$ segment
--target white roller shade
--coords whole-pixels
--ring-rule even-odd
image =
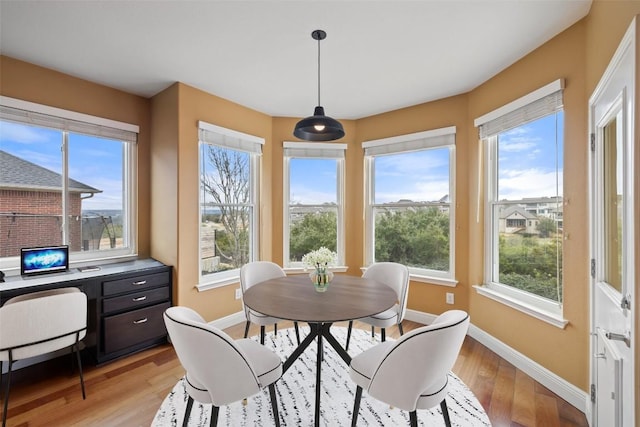
[[[337,159],[345,157],[345,151],[347,148],[347,144],[337,143],[310,143],[288,142],[283,142],[284,155],[285,157],[308,158],[326,158]]]
[[[456,126],[443,128],[422,132],[377,140],[363,142],[362,145],[365,151],[365,156],[370,156],[390,154],[415,151],[432,148],[443,147],[455,145],[455,140]]]
[[[211,144],[231,149],[253,153],[262,154],[262,146],[264,143],[264,139],[259,137],[227,129],[201,121],[198,122],[199,132],[199,139],[201,143]]]
[[[137,143],[138,126],[123,123],[59,109],[33,104],[33,109],[50,110],[51,114],[43,112],[30,110],[30,103],[18,100],[15,104],[25,108],[6,105],[7,99],[3,98],[0,107],[0,119],[7,121],[29,125],[106,138],[133,143]]]
[[[514,128],[556,112],[562,109],[563,105],[563,97],[562,92],[563,84],[563,80],[558,80],[537,90],[475,120],[474,124],[479,127],[480,138],[483,139]]]

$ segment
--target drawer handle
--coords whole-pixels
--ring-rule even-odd
[[[145,301],[147,298],[147,296],[140,296],[142,297],[133,298],[132,301],[135,302]]]
[[[148,318],[144,318],[142,319],[141,319],[133,321],[133,323],[137,325],[138,324],[146,323],[148,320]]]
[[[147,281],[146,280],[142,280],[140,281],[132,282],[132,285],[136,286],[141,285],[143,285],[147,283]]]

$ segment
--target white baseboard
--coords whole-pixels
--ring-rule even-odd
[[[525,373],[582,412],[586,414],[590,405],[589,394],[575,386],[526,356],[505,344],[481,329],[471,324],[469,330],[468,335],[476,340]],[[414,310],[407,310],[405,319],[425,324],[429,324],[438,316]]]
[[[245,315],[243,311],[239,311],[230,315],[211,321],[209,324],[220,329],[225,329],[232,326],[236,325],[239,323],[244,323],[246,320]]]

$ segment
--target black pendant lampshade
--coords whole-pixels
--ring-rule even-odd
[[[312,32],[312,38],[318,41],[318,104],[314,110],[314,114],[301,120],[296,125],[293,134],[298,138],[309,141],[330,141],[342,138],[345,134],[342,124],[334,119],[325,115],[324,109],[320,104],[320,40],[326,39],[326,32],[322,30],[316,30]]]

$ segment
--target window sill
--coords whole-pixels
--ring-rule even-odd
[[[526,314],[557,327],[561,329],[565,328],[569,321],[563,318],[560,313],[554,313],[524,302],[493,289],[485,285],[474,285],[473,287],[476,289],[477,293],[493,300],[501,303]]]
[[[412,274],[410,276],[410,281],[433,284],[440,286],[453,287],[457,287],[458,281],[454,279],[436,277],[432,276],[428,276]]]
[[[209,290],[226,286],[233,284],[239,283],[239,274],[238,276],[234,276],[223,278],[205,283],[200,284],[195,286],[198,292],[208,291]]]
[[[288,275],[291,274],[301,274],[310,273],[312,269],[308,268],[306,269],[303,267],[286,267],[288,268],[284,268],[284,270]],[[348,266],[332,266],[328,268],[330,269],[329,270],[334,273],[343,273],[347,271],[348,270]]]

